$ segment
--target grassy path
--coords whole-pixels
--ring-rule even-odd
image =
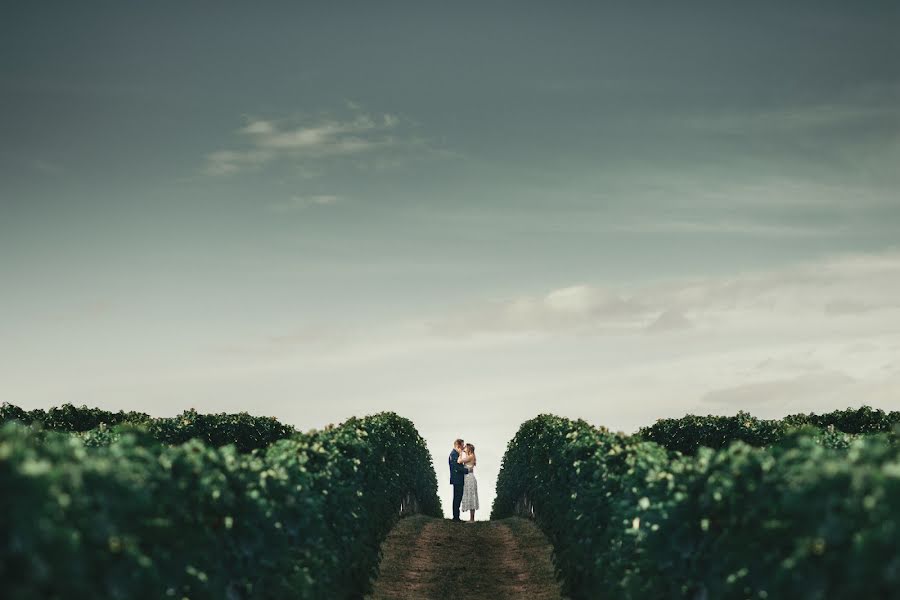
[[[530,600],[558,600],[562,598],[554,574],[549,545],[545,537],[531,522],[518,518],[470,524],[419,516],[401,519],[384,543],[380,575],[369,598],[373,600],[440,600],[444,599],[495,600],[526,598]]]

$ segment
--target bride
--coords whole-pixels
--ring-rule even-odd
[[[462,501],[460,507],[461,511],[470,511],[470,522],[475,522],[475,512],[479,507],[477,487],[477,481],[474,474],[474,468],[476,464],[475,447],[471,443],[467,443],[463,451],[460,455],[457,462],[466,466],[469,470],[464,479],[464,485]]]

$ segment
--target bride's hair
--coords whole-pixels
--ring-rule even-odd
[[[466,450],[469,455],[473,457],[475,456],[475,448],[473,444],[467,442],[466,446]]]

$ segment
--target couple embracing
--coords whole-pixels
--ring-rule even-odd
[[[466,444],[463,439],[457,439],[449,456],[450,482],[453,487],[453,521],[460,521],[460,511],[470,511],[470,522],[475,522],[475,512],[479,507],[478,501],[477,484],[474,473],[476,463],[475,448],[472,444]]]

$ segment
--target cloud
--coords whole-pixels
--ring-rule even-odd
[[[678,280],[647,287],[642,291],[646,295],[656,298],[659,303],[684,310],[723,311],[746,310],[795,314],[813,311],[823,312],[828,306],[832,306],[831,314],[835,313],[833,306],[865,306],[870,310],[900,308],[900,251],[889,251],[883,253],[849,254],[789,265],[766,271],[748,272],[728,277],[713,277],[694,280]]]
[[[608,289],[584,285],[576,285],[554,290],[540,296],[524,296],[505,301],[493,302],[432,323],[432,330],[441,335],[455,336],[481,332],[520,332],[575,329],[587,326],[618,325],[639,322],[648,309],[637,300]]]
[[[525,295],[504,300],[487,302],[432,322],[432,332],[437,335],[454,337],[483,334],[512,333],[633,333],[695,328],[708,332],[729,330],[751,333],[760,328],[829,327],[839,329],[845,321],[866,313],[873,327],[879,319],[883,326],[894,324],[900,329],[900,252],[893,250],[883,253],[842,255],[790,265],[766,271],[754,271],[727,276],[659,281],[634,287],[617,287],[580,284],[549,291],[541,295]]]
[[[646,327],[646,331],[651,332],[664,332],[688,329],[692,327],[692,322],[680,311],[670,309],[664,311],[652,322]]]
[[[789,413],[826,412],[853,406],[868,405],[892,410],[894,400],[900,392],[900,373],[894,368],[875,376],[871,376],[861,379],[851,376],[839,370],[830,369],[804,373],[784,379],[758,381],[712,390],[702,397],[701,402],[718,413],[732,414],[738,410],[748,410],[757,416],[767,418],[777,418]]]
[[[748,221],[667,221],[657,222],[649,221],[619,224],[610,226],[611,231],[631,233],[669,233],[693,235],[698,234],[727,235],[770,236],[786,236],[790,237],[805,236],[823,236],[840,234],[843,230],[829,227],[793,226],[787,225]]]
[[[284,202],[270,205],[270,210],[277,212],[292,212],[317,207],[331,206],[337,204],[342,200],[340,196],[327,194],[318,194],[316,195],[295,195]]]
[[[860,96],[844,98],[830,103],[804,104],[768,110],[708,113],[692,118],[682,119],[682,123],[701,129],[725,133],[743,133],[760,132],[793,135],[800,133],[827,132],[835,131],[844,136],[851,130],[865,131],[866,126],[888,124],[895,124],[900,116],[900,109],[895,102],[900,96],[900,86],[885,86],[877,97],[866,97]]]
[[[254,369],[246,359],[279,358],[300,354],[306,357],[344,351],[359,343],[359,332],[343,326],[313,323],[298,326],[283,332],[234,341],[228,344],[211,348],[215,352],[244,359],[244,368]]]
[[[657,219],[660,208],[677,209],[678,215],[689,214],[688,218],[662,220],[661,228],[693,231],[722,228],[725,232],[802,233],[811,229],[808,218],[785,222],[787,216],[835,215],[840,216],[858,213],[861,207],[896,206],[896,197],[891,184],[877,184],[875,179],[859,184],[843,180],[837,181],[819,176],[815,178],[794,173],[778,175],[777,170],[762,171],[755,169],[735,174],[723,182],[716,172],[700,168],[688,172],[661,170],[655,173],[622,173],[628,177],[613,188],[616,193],[626,194],[648,210],[645,217]]]
[[[274,155],[271,151],[255,150],[239,151],[224,150],[211,153],[207,157],[206,173],[212,175],[228,175],[249,167],[258,166],[273,159]]]
[[[765,406],[782,411],[792,405],[800,398],[806,399],[814,396],[822,401],[831,396],[847,397],[846,388],[856,383],[853,378],[843,373],[831,371],[805,374],[797,377],[749,383],[711,391],[702,396],[703,402],[736,409],[751,410]]]
[[[357,105],[352,103],[347,106],[351,113],[341,118],[329,115],[310,117],[301,120],[253,118],[236,131],[238,138],[237,147],[215,151],[207,155],[205,172],[210,175],[227,175],[279,161],[288,161],[294,164],[307,164],[334,158],[366,155],[385,150],[400,150],[422,144],[420,140],[404,132],[407,124],[400,117],[390,114],[375,115],[365,112]]]
[[[848,299],[838,299],[825,304],[824,309],[825,313],[831,315],[848,315],[864,313],[872,309],[870,306],[864,303]]]

